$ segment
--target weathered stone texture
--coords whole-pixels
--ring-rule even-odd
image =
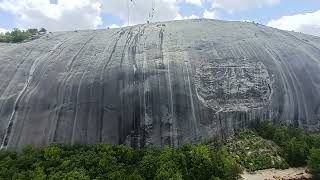
[[[231,135],[235,129],[248,126],[252,122],[270,119],[274,121],[295,124],[309,131],[318,131],[320,127],[320,38],[291,32],[282,31],[250,23],[228,22],[209,20],[187,20],[134,26],[118,29],[51,33],[31,42],[16,44],[0,44],[0,137],[3,147],[20,147],[25,144],[43,145],[53,142],[74,144],[79,143],[124,143],[137,147],[148,145],[166,145],[177,146],[187,142],[196,142],[217,136],[225,138]]]

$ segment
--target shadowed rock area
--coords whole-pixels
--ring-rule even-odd
[[[226,138],[233,134],[234,129],[246,127],[252,122],[270,119],[274,121],[295,124],[309,131],[320,131],[320,38],[292,32],[283,31],[251,23],[229,22],[201,19],[140,25],[118,29],[50,33],[34,41],[17,44],[0,44],[0,139],[3,148],[15,148],[26,144],[43,145],[53,142],[73,144],[82,143],[122,143],[137,147],[148,145],[169,145],[175,147],[187,142],[197,142],[214,137]]]

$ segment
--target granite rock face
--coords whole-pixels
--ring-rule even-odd
[[[50,33],[34,41],[17,44],[0,44],[0,139],[3,148],[16,148],[26,144],[43,145],[53,142],[73,144],[82,143],[122,143],[137,147],[149,145],[170,145],[175,147],[187,142],[197,142],[214,137],[228,138],[236,129],[246,127],[252,122],[269,119],[279,122],[295,124],[309,131],[320,131],[320,38],[292,32],[283,31],[251,23],[229,22],[202,19],[140,25],[118,29]]]

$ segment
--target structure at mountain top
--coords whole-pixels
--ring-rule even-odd
[[[320,131],[320,38],[298,33],[283,31],[250,23],[217,21],[201,19],[139,25],[117,29],[49,33],[41,38],[30,42],[17,44],[0,44],[0,138],[3,148],[11,148],[20,147],[25,144],[43,145],[53,142],[73,144],[82,143],[122,143],[137,147],[149,145],[170,145],[175,147],[188,142],[196,143],[209,138],[217,137],[228,138],[235,129],[246,127],[252,122],[269,119],[279,122],[295,124],[309,131]]]

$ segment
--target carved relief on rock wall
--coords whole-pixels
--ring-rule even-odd
[[[216,111],[245,111],[251,108],[261,108],[267,106],[269,102],[269,98],[272,90],[270,76],[264,64],[254,59],[240,58],[226,58],[222,59],[214,59],[203,62],[196,69],[195,80],[195,85],[197,89],[199,99],[204,105],[213,109]]]

